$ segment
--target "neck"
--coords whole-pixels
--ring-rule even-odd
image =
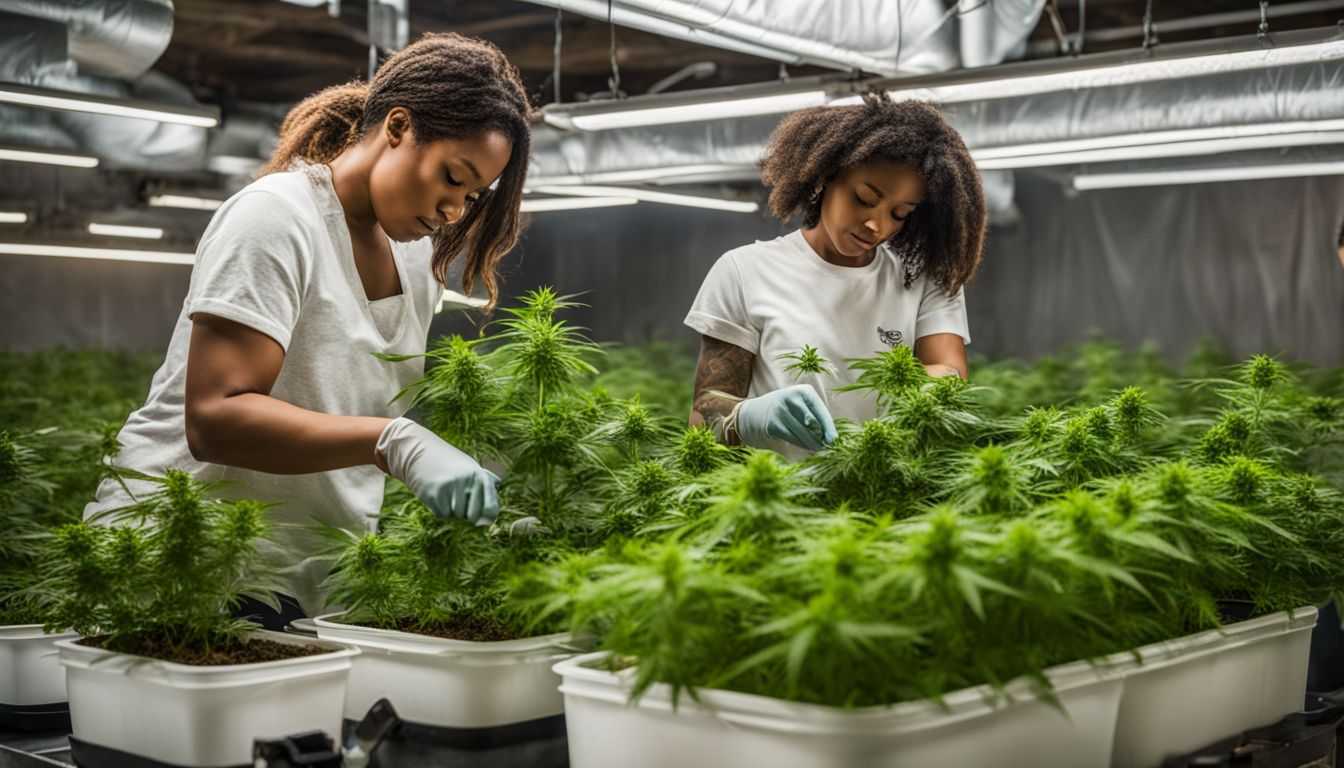
[[[365,141],[347,147],[337,158],[330,162],[333,186],[344,213],[348,225],[352,232],[369,232],[378,228],[378,222],[372,206],[369,185],[372,166],[376,159]]]
[[[819,222],[815,227],[802,229],[802,233],[805,240],[815,253],[826,262],[845,267],[863,267],[872,263],[876,254],[876,249],[869,250],[857,256],[848,256],[836,251],[829,235]]]

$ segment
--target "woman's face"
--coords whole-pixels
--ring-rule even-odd
[[[899,232],[906,218],[924,198],[925,185],[912,166],[889,161],[875,161],[843,170],[827,185],[823,192],[820,222],[834,253],[849,258],[863,257]]]
[[[466,214],[472,204],[501,174],[510,160],[512,148],[510,140],[501,132],[491,130],[470,138],[445,138],[426,143],[416,141],[404,112],[398,108],[390,112],[383,126],[387,143],[370,172],[369,185],[370,203],[380,226],[393,241],[408,242],[423,238],[442,225],[456,223]],[[388,132],[389,123],[396,126],[394,131]],[[398,123],[398,111],[404,119]]]

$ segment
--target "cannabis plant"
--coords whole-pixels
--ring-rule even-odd
[[[821,356],[816,348],[806,344],[802,349],[797,352],[786,353],[778,356],[776,360],[786,360],[793,361],[785,366],[785,371],[790,374],[794,381],[799,381],[806,375],[833,375],[834,371],[832,366],[825,358]]]
[[[277,582],[264,566],[257,549],[266,532],[266,504],[248,500],[222,500],[209,495],[212,486],[198,482],[184,472],[170,469],[163,478],[122,471],[122,476],[153,483],[157,488],[131,505],[108,513],[105,520],[67,524],[53,532],[40,559],[43,579],[31,589],[51,631],[70,629],[88,637],[100,637],[103,648],[134,653],[163,649],[173,652],[220,650],[242,645],[254,624],[229,617],[244,596],[274,604]]]

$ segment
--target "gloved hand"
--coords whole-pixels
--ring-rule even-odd
[[[736,406],[736,431],[744,444],[760,447],[765,445],[766,438],[780,439],[808,450],[817,451],[837,440],[837,433],[833,420],[825,404],[812,386],[800,384],[770,392],[761,396],[744,400]]]
[[[384,459],[389,474],[404,483],[438,518],[459,517],[479,525],[490,525],[499,514],[499,500],[496,487],[501,478],[482,467],[473,459],[432,432],[407,418],[395,418],[386,426],[377,443],[376,450]]]

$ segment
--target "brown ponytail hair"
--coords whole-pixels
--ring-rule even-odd
[[[530,105],[517,70],[492,43],[452,33],[430,33],[385,60],[369,85],[357,82],[329,87],[301,101],[289,112],[281,126],[277,147],[259,175],[285,171],[297,158],[316,163],[329,163],[370,131],[378,129],[390,110],[399,106],[407,110],[416,142],[473,137],[488,131],[498,131],[511,141],[512,154],[494,189],[486,189],[456,224],[442,226],[433,232],[433,276],[446,286],[448,267],[460,253],[466,259],[462,277],[462,290],[469,295],[479,280],[489,294],[488,314],[498,299],[497,263],[516,243],[520,229],[520,207],[530,151]]]

